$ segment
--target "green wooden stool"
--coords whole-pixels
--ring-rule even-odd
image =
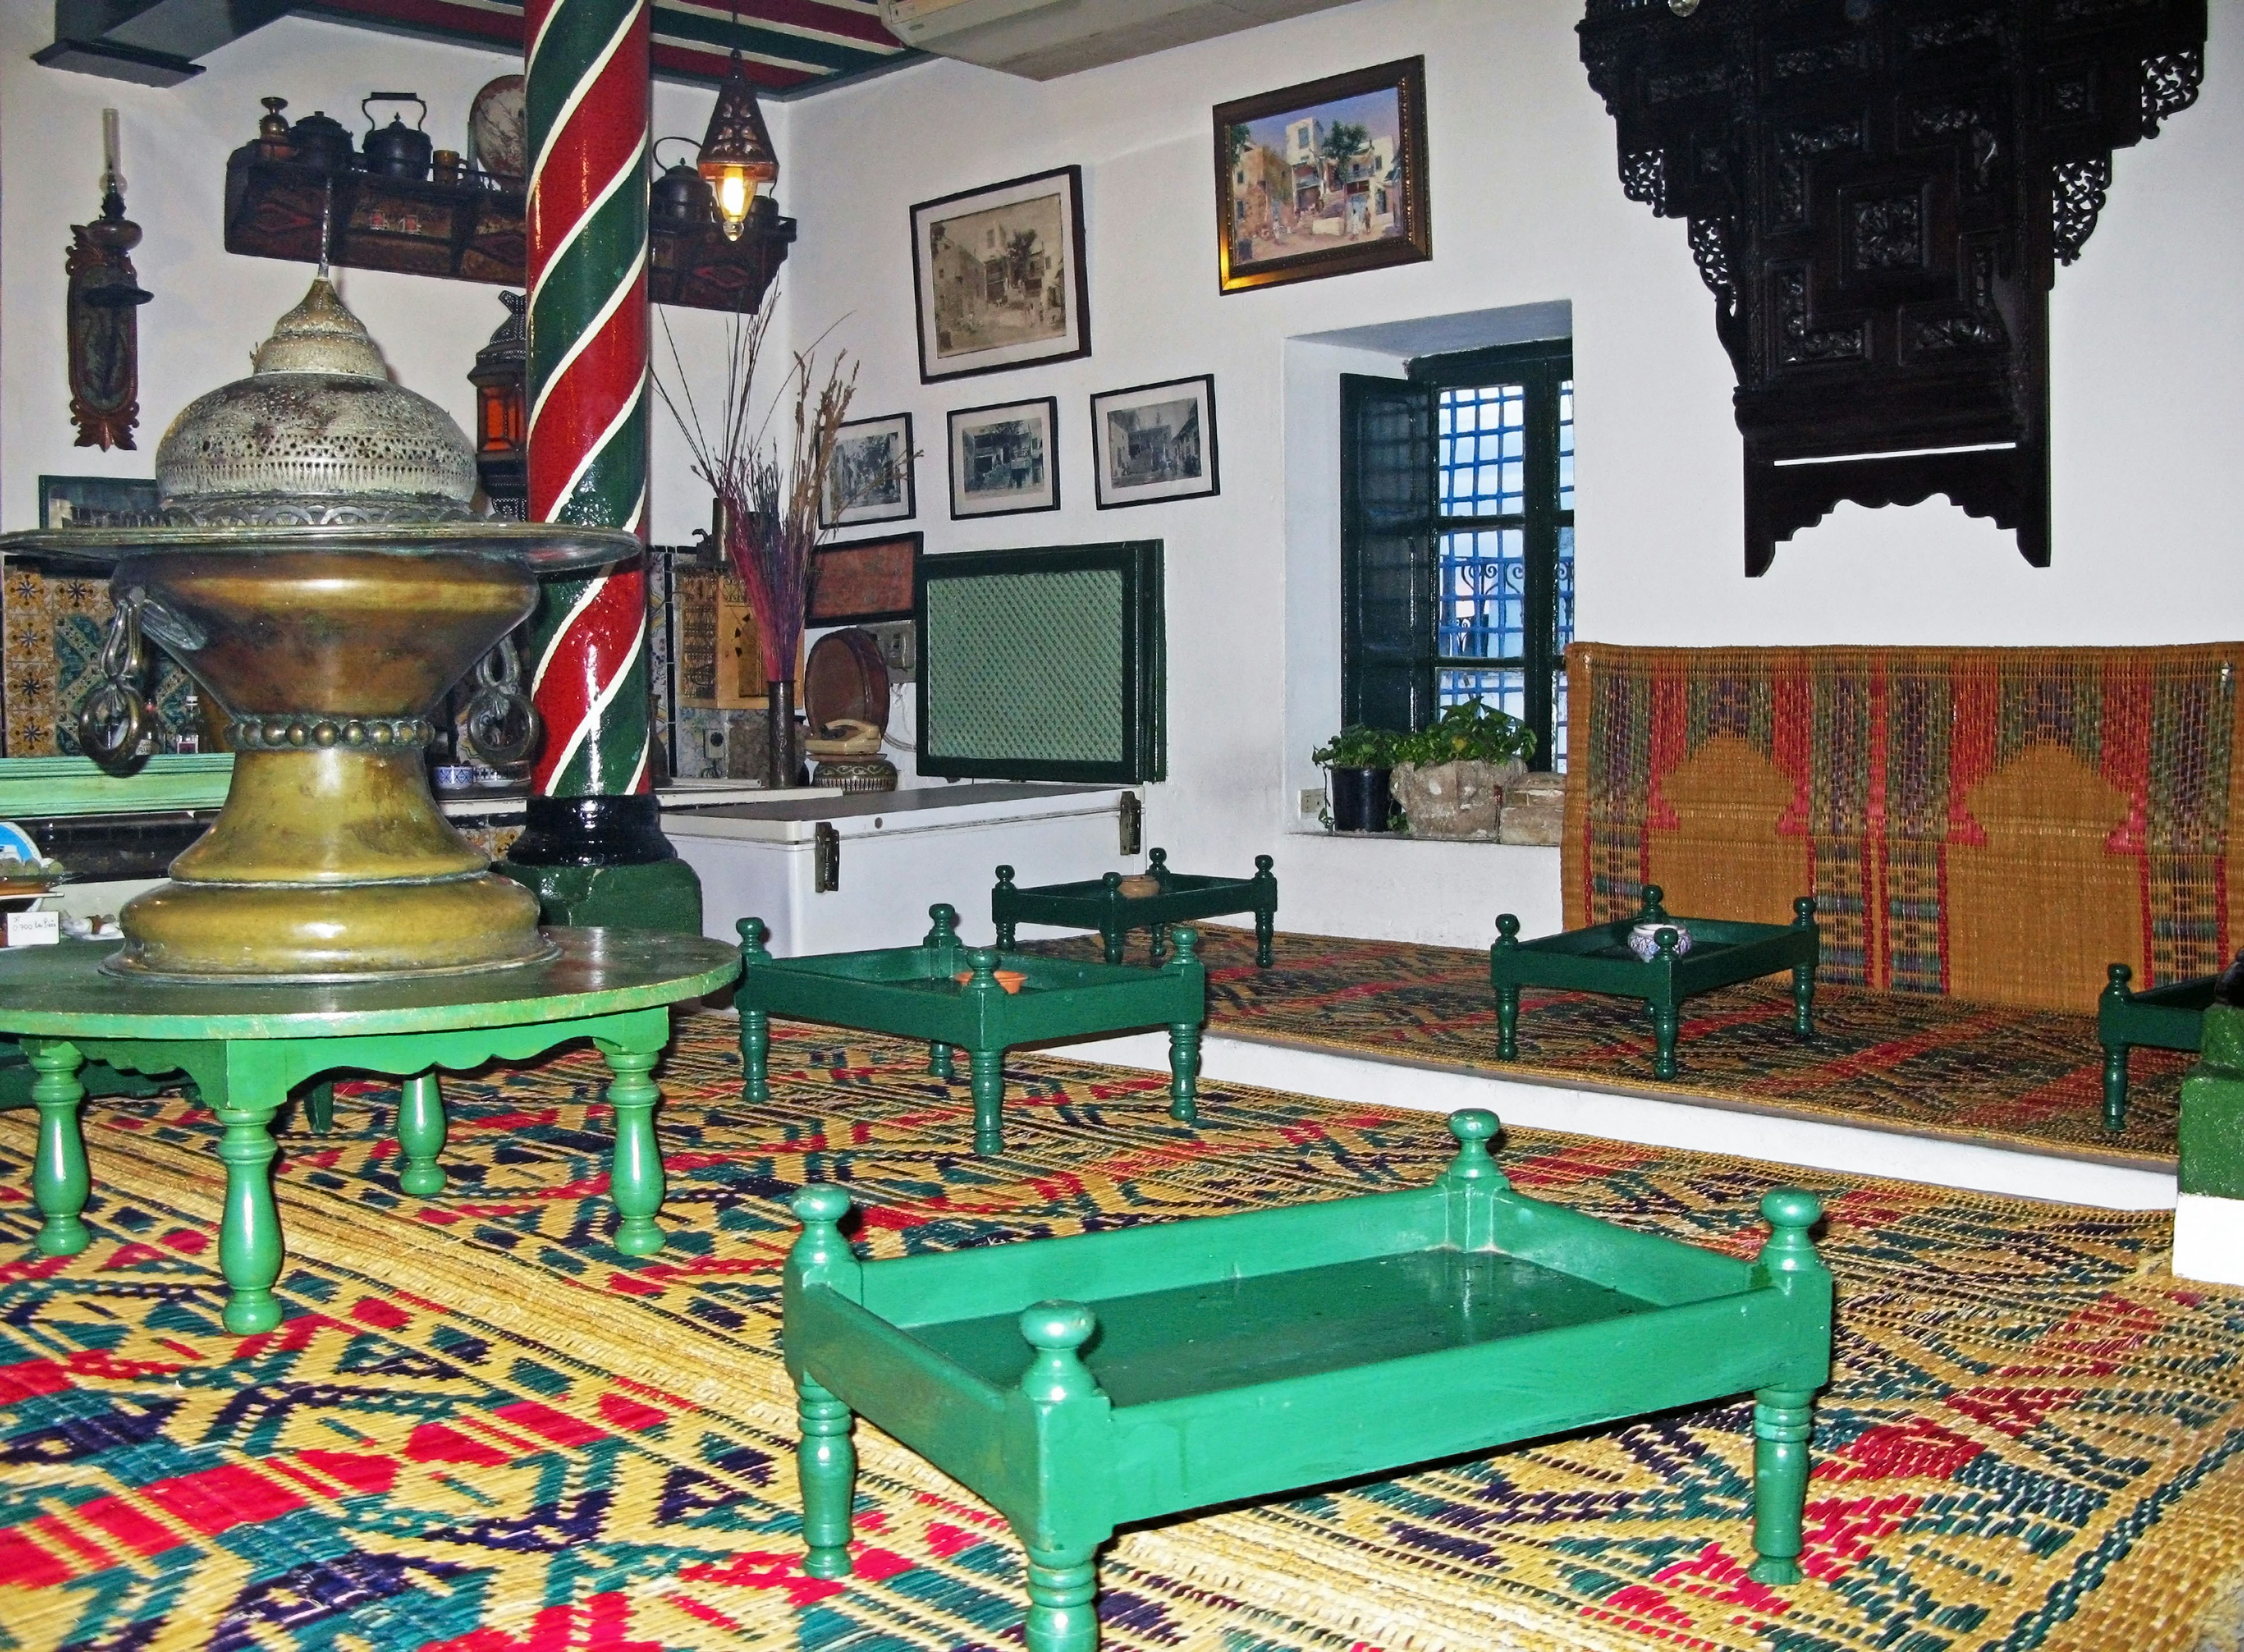
[[[2106,985],[2098,1002],[2098,1036],[2105,1055],[2103,1073],[2104,1128],[2114,1134],[2125,1129],[2127,1114],[2130,1048],[2137,1046],[2199,1052],[2205,1012],[2214,1004],[2220,976],[2207,976],[2183,980],[2138,992],[2131,990],[2132,969],[2117,962],[2109,966]]]
[[[929,1041],[929,1074],[955,1082],[954,1048],[968,1053],[975,1113],[974,1151],[987,1155],[1002,1151],[1003,1059],[1011,1046],[1164,1026],[1170,1032],[1172,1118],[1195,1123],[1201,1030],[1206,1016],[1206,972],[1197,958],[1198,932],[1187,927],[1175,931],[1176,956],[1159,971],[964,947],[957,938],[956,908],[939,903],[929,909],[933,925],[921,945],[776,959],[764,945],[770,931],[759,917],[740,920],[743,970],[738,993],[746,1100],[768,1100],[769,1018],[775,1015]],[[1007,992],[996,977],[1000,968],[1023,976],[1016,992]]]
[[[1802,896],[1793,902],[1795,918],[1789,925],[1696,917],[1671,921],[1659,885],[1646,885],[1638,917],[1521,942],[1518,918],[1508,912],[1498,917],[1499,938],[1490,949],[1490,977],[1497,999],[1499,1060],[1517,1060],[1520,993],[1523,987],[1596,992],[1644,1000],[1655,1032],[1654,1076],[1666,1081],[1676,1078],[1680,1004],[1689,997],[1788,969],[1792,974],[1795,1030],[1803,1039],[1813,1035],[1813,997],[1820,951],[1814,899]],[[1679,952],[1675,929],[1657,930],[1654,956],[1642,960],[1628,947],[1630,931],[1639,924],[1672,922],[1688,929],[1693,944],[1687,953]]]
[[[560,956],[544,963],[463,975],[337,985],[189,984],[104,974],[99,966],[114,947],[96,942],[0,951],[0,1031],[19,1035],[37,1075],[31,1096],[41,1114],[32,1193],[44,1219],[36,1246],[44,1256],[74,1256],[89,1242],[81,1217],[91,1183],[78,1113],[86,1093],[78,1073],[89,1059],[141,1075],[186,1073],[224,1129],[217,1148],[227,1182],[219,1236],[220,1267],[230,1290],[223,1324],[236,1334],[270,1330],[282,1316],[273,1290],[285,1252],[269,1167],[276,1151],[270,1122],[294,1086],[338,1070],[394,1075],[404,1080],[395,1129],[405,1158],[399,1185],[416,1197],[441,1193],[446,1125],[436,1073],[497,1060],[523,1061],[577,1038],[593,1039],[609,1066],[615,1132],[612,1178],[618,1250],[636,1256],[659,1249],[663,1169],[652,1117],[660,1093],[649,1074],[669,1039],[669,1007],[727,985],[739,969],[733,949],[707,939],[634,930],[554,929]],[[314,1127],[327,1127],[321,1094],[308,1100]]]
[[[1822,1209],[1805,1191],[1773,1190],[1761,1202],[1772,1232],[1751,1263],[1602,1222],[1515,1192],[1489,1154],[1495,1115],[1469,1109],[1450,1119],[1460,1152],[1435,1185],[1421,1189],[863,1263],[838,1229],[851,1203],[838,1186],[806,1186],[792,1202],[803,1226],[783,1274],[784,1354],[798,1392],[805,1571],[825,1579],[851,1573],[852,1416],[862,1415],[1004,1513],[1028,1552],[1028,1652],[1095,1652],[1098,1551],[1117,1527],[1750,1391],[1754,1394],[1754,1580],[1798,1583],[1813,1397],[1829,1378],[1833,1284],[1808,1236]]]
[[[1158,847],[1150,851],[1148,874],[1161,884],[1159,894],[1136,897],[1122,895],[1120,873],[1108,872],[1101,879],[1024,888],[1016,887],[1012,866],[998,865],[990,910],[1001,950],[1015,946],[1017,924],[1024,922],[1099,931],[1106,964],[1122,964],[1130,931],[1149,930],[1149,962],[1159,965],[1170,925],[1203,918],[1246,912],[1254,913],[1258,967],[1269,968],[1278,893],[1271,856],[1257,856],[1253,877],[1238,878],[1176,873],[1167,869],[1166,850]]]

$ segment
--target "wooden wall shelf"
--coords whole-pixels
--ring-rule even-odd
[[[456,184],[391,178],[355,171],[332,173],[316,166],[265,158],[254,142],[236,150],[227,161],[224,244],[229,253],[316,264],[331,187],[334,222],[328,261],[338,267],[382,270],[516,287],[525,285],[524,196],[519,188],[494,186],[488,178]],[[795,220],[779,217],[767,227],[748,227],[738,240],[727,240],[713,221],[686,227],[657,219],[650,225],[649,285],[652,301],[688,308],[747,312],[757,310],[797,234]]]

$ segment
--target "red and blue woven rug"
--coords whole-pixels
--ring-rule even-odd
[[[1210,970],[1209,1030],[1240,1037],[1519,1077],[1686,1098],[1710,1097],[1742,1109],[1842,1120],[1919,1134],[2123,1162],[2169,1166],[2175,1161],[2179,1087],[2194,1056],[2146,1048],[2133,1051],[2128,1125],[2117,1135],[2102,1128],[2101,1052],[2094,1017],[1972,1003],[1933,995],[1818,987],[1813,1038],[1795,1036],[1788,974],[1687,999],[1682,1010],[1677,1080],[1653,1076],[1653,1029],[1640,1003],[1589,993],[1524,991],[1517,1062],[1497,1062],[1496,1009],[1485,951],[1288,933],[1276,936],[1271,970],[1254,966],[1252,934],[1227,925],[1204,925],[1201,953]],[[1100,955],[1097,938],[1034,943],[1032,948],[1092,959]],[[1143,935],[1132,938],[1130,961],[1143,961]]]
[[[860,1240],[879,1256],[993,1242],[1424,1183],[1451,1149],[1438,1117],[1210,1086],[1196,1135],[1168,1121],[1159,1079],[1052,1059],[1013,1064],[1005,1154],[971,1156],[968,1090],[927,1078],[918,1046],[780,1026],[771,1103],[741,1104],[729,1019],[693,1019],[661,1073],[671,1243],[655,1258],[626,1259],[610,1245],[600,1064],[581,1051],[530,1070],[449,1080],[450,1190],[425,1200],[399,1191],[387,1087],[344,1096],[334,1135],[287,1134],[277,1179],[290,1245],[280,1329],[247,1338],[224,1333],[211,1233],[220,1188],[211,1119],[178,1097],[90,1106],[93,1244],[67,1262],[32,1256],[26,1117],[0,1117],[0,1644],[10,1651],[650,1652],[752,1646],[819,1652],[992,1652],[1019,1644],[1021,1553],[986,1508],[863,1428],[858,1577],[828,1583],[802,1574],[776,1309],[788,1192],[813,1177],[847,1183],[867,1213]],[[2177,1283],[2165,1268],[2168,1222],[1523,1131],[1504,1142],[1504,1167],[1527,1190],[1620,1222],[1736,1252],[1758,1244],[1757,1198],[1780,1179],[1822,1191],[1841,1302],[1837,1378],[1818,1413],[1805,1584],[1772,1590],[1746,1580],[1750,1442],[1746,1407],[1725,1403],[1124,1534],[1105,1562],[1101,1610],[1112,1652],[1476,1652],[1686,1648],[1729,1652],[2020,1652],[2054,1648],[2198,1652],[2244,1612],[2244,1298]]]

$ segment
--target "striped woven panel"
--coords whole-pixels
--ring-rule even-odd
[[[862,1242],[881,1256],[1423,1184],[1450,1155],[1439,1119],[1212,1086],[1198,1136],[1169,1122],[1157,1080],[1044,1059],[1015,1064],[1004,1156],[968,1155],[969,1093],[925,1078],[917,1047],[781,1025],[771,1105],[742,1107],[728,1020],[693,1019],[663,1073],[671,1245],[638,1262],[608,1245],[598,1063],[576,1052],[531,1071],[450,1080],[452,1193],[423,1202],[397,1191],[387,1087],[344,1096],[335,1136],[287,1135],[277,1181],[291,1244],[280,1328],[250,1338],[221,1331],[208,1233],[218,1200],[212,1121],[176,1098],[90,1108],[93,1245],[70,1262],[27,1260],[26,1121],[0,1116],[8,1265],[0,1270],[0,1644],[15,1649],[686,1652],[738,1646],[830,1652],[990,1652],[1019,1643],[1021,1554],[985,1507],[862,1426],[858,1576],[828,1583],[802,1575],[791,1470],[792,1412],[775,1344],[784,1195],[810,1176],[845,1181],[867,1209]],[[1104,1564],[1105,1644],[1115,1652],[1613,1652],[1647,1647],[1800,1652],[2061,1648],[2193,1650],[2236,1609],[2244,1511],[2244,1295],[2180,1287],[2164,1269],[2166,1221],[1808,1175],[1832,1209],[1825,1250],[1841,1283],[1837,1376],[1818,1418],[1804,1585],[1778,1591],[1744,1579],[1750,1450],[1745,1408],[1724,1403],[1124,1534]],[[1759,1242],[1754,1205],[1778,1173],[1741,1161],[1517,1131],[1502,1158],[1524,1188],[1621,1222],[1741,1254]]]
[[[2244,800],[2244,751],[2236,674],[2244,643],[2132,649],[1630,648],[1578,642],[1568,652],[1572,728],[1562,876],[1568,928],[1634,914],[1646,883],[1661,885],[1671,912],[1784,923],[1798,894],[1817,897],[1827,980],[2036,1008],[2092,1011],[2109,963],[2128,963],[2141,986],[2218,972],[2244,933],[2244,890],[2227,870],[2230,834]]]
[[[1274,968],[1255,968],[1251,933],[1212,924],[1202,927],[1201,955],[1210,967],[1209,1027],[1228,1034],[1521,1077],[1720,1101],[1750,1110],[1840,1119],[1948,1138],[2165,1166],[2174,1162],[2180,1085],[2194,1056],[2146,1048],[2132,1053],[2129,1122],[2117,1136],[2102,1128],[2101,1052],[2094,1017],[1970,1003],[1937,996],[1818,988],[1813,1038],[1794,1033],[1788,973],[1688,999],[1683,1005],[1676,1081],[1653,1077],[1653,1032],[1641,1003],[1594,994],[1523,991],[1518,1062],[1497,1062],[1495,1001],[1484,951],[1281,933],[1274,938]],[[1035,949],[1089,959],[1102,956],[1097,938],[1031,944]]]

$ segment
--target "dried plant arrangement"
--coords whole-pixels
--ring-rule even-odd
[[[787,377],[760,416],[752,407],[755,381],[776,306],[767,303],[760,312],[729,320],[724,391],[713,426],[705,423],[691,393],[681,355],[666,316],[663,325],[676,381],[675,389],[657,373],[655,387],[688,445],[694,472],[711,487],[720,503],[724,553],[740,579],[767,671],[776,674],[768,683],[771,729],[766,779],[774,787],[792,783],[791,734],[794,717],[794,670],[804,628],[814,552],[821,538],[821,510],[839,431],[855,393],[856,368],[838,350],[819,375],[816,350],[824,335],[794,355]],[[792,427],[774,432],[770,426],[789,411]]]

